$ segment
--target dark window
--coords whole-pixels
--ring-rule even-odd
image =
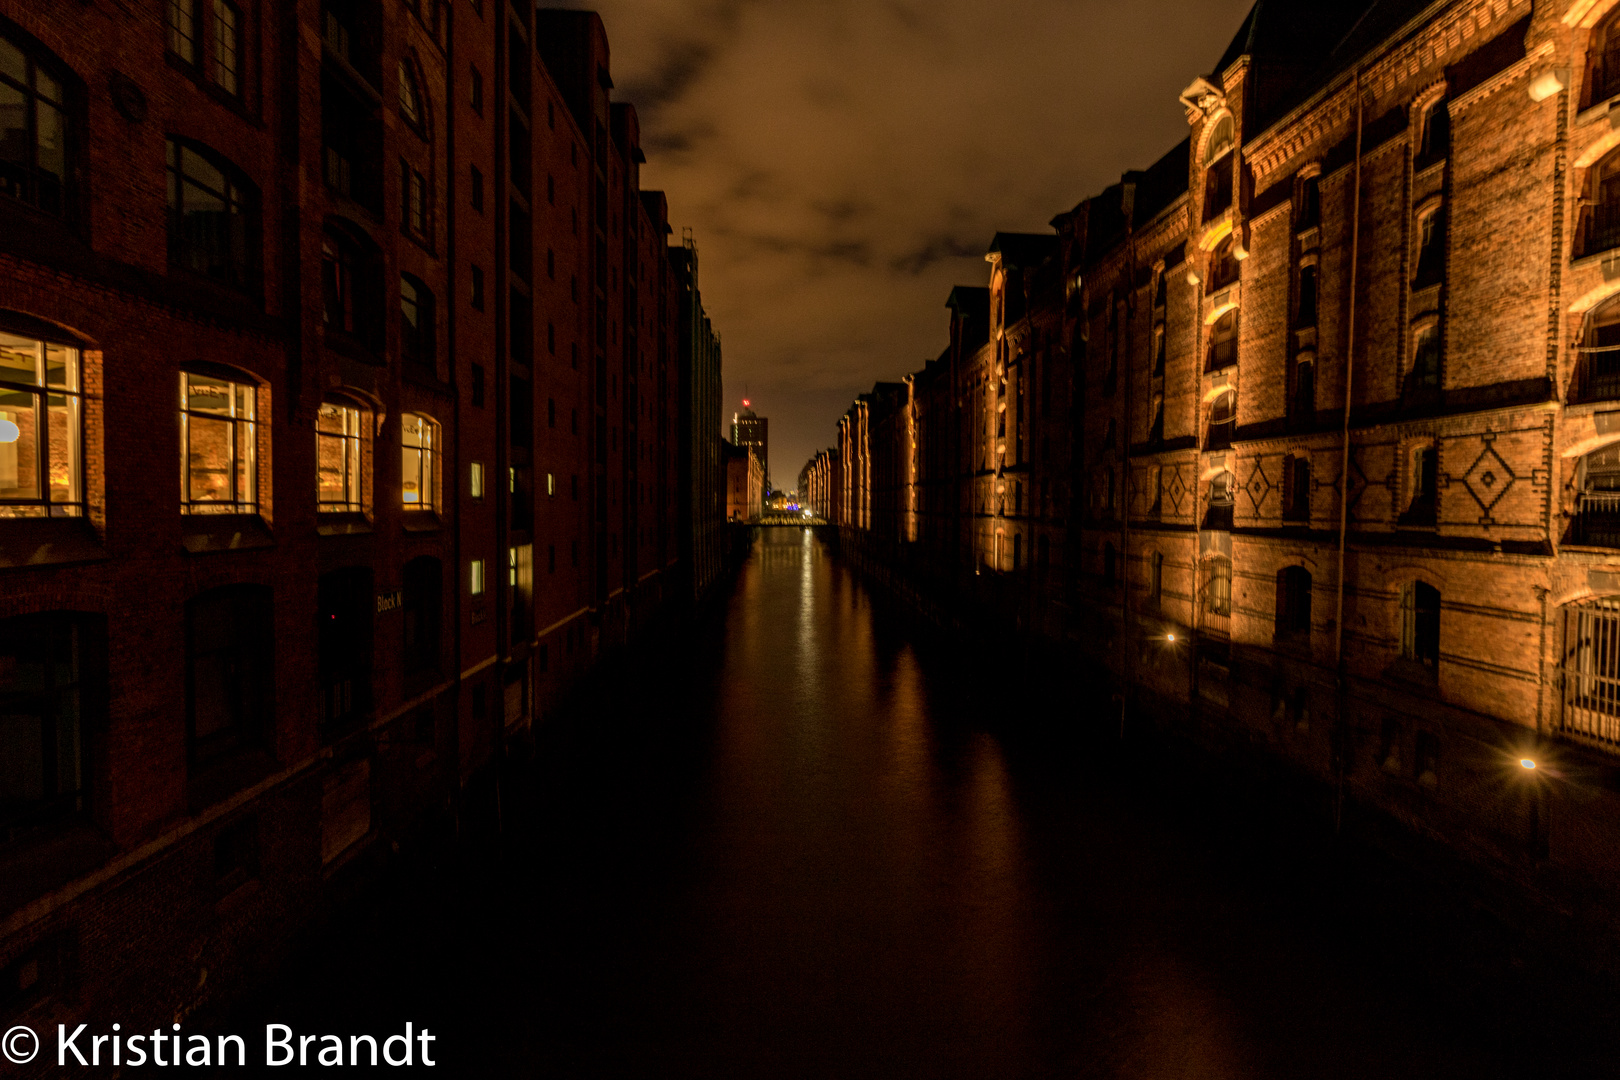
[[[1414,286],[1426,287],[1440,283],[1444,279],[1445,261],[1445,220],[1443,208],[1435,208],[1423,214],[1418,220],[1418,251],[1414,276]]]
[[[321,724],[335,724],[360,716],[370,709],[373,619],[375,608],[371,569],[363,567],[352,567],[323,573],[318,580],[318,683],[320,699],[319,716]]]
[[[485,373],[483,365],[474,362],[471,366],[471,398],[473,407],[483,407],[485,395]]]
[[[1159,443],[1163,441],[1164,435],[1164,398],[1162,394],[1154,394],[1152,399],[1150,416],[1151,416],[1148,439],[1152,443]]]
[[[171,263],[238,288],[250,288],[256,282],[255,263],[260,228],[257,191],[235,169],[212,152],[171,139],[166,144],[168,215],[168,250]]]
[[[485,307],[485,290],[484,273],[481,267],[475,265],[470,268],[471,305],[475,310],[483,311]]]
[[[1611,400],[1620,397],[1620,300],[1610,300],[1587,315],[1582,341],[1577,348],[1578,358],[1577,379],[1571,393],[1571,401]]]
[[[1165,325],[1161,323],[1154,328],[1153,353],[1153,375],[1162,376],[1165,372],[1167,353],[1167,334]]]
[[[1156,309],[1162,309],[1166,306],[1167,298],[1167,276],[1164,269],[1159,269],[1154,273],[1153,304]]]
[[[64,216],[68,209],[69,158],[71,143],[67,91],[55,65],[27,51],[21,43],[0,35],[0,193],[56,216]]]
[[[1279,638],[1296,637],[1308,637],[1310,631],[1312,575],[1304,567],[1290,566],[1279,572],[1276,579],[1276,633]]]
[[[1234,126],[1231,116],[1225,116],[1218,121],[1206,150],[1204,218],[1207,222],[1231,207],[1233,197],[1233,161],[1231,153],[1234,143]]]
[[[547,427],[554,430],[556,426],[556,408],[554,399],[548,397],[547,402]]]
[[[1320,178],[1316,174],[1302,180],[1300,186],[1300,200],[1296,226],[1301,231],[1316,227],[1320,222]]]
[[[1287,456],[1284,460],[1283,469],[1284,519],[1303,522],[1310,520],[1311,466],[1309,460],[1301,457]]]
[[[473,164],[470,168],[470,205],[475,211],[482,212],[484,205],[484,176],[477,166]]]
[[[1409,389],[1414,391],[1439,389],[1440,384],[1440,369],[1441,357],[1440,328],[1436,322],[1419,328],[1414,335],[1414,348],[1412,368],[1408,380]]]
[[[210,589],[187,602],[185,610],[187,662],[187,714],[192,762],[200,765],[247,746],[264,744],[268,737],[274,687],[272,595],[269,586],[235,585]]]
[[[1620,247],[1620,149],[1611,152],[1587,170],[1584,203],[1582,209],[1583,225],[1580,232],[1580,256],[1590,255]]]
[[[1422,115],[1417,158],[1420,165],[1427,165],[1445,157],[1449,150],[1449,112],[1443,103],[1437,102],[1427,106]]]
[[[1408,519],[1421,523],[1434,523],[1437,513],[1437,451],[1433,446],[1420,448],[1415,455],[1413,465],[1413,496],[1407,515]]]
[[[380,309],[381,282],[374,257],[357,243],[346,230],[330,228],[324,233],[322,257],[323,321],[327,332],[345,337],[374,350],[380,322],[375,315]]]
[[[1318,268],[1315,264],[1301,267],[1299,274],[1298,312],[1296,325],[1301,328],[1311,328],[1316,326],[1318,302]]]
[[[1234,365],[1237,361],[1238,329],[1238,312],[1235,308],[1227,311],[1218,318],[1211,329],[1207,370],[1212,371],[1219,370]]]
[[[1620,12],[1611,15],[1592,31],[1587,53],[1587,91],[1584,97],[1584,107],[1597,105],[1620,93]]]
[[[215,837],[213,847],[215,880],[219,895],[225,895],[258,876],[259,866],[258,821],[257,816],[249,815],[222,829]]]
[[[1305,353],[1296,358],[1295,368],[1294,391],[1292,400],[1294,417],[1302,421],[1310,421],[1314,416],[1316,407],[1314,354]]]
[[[321,93],[323,156],[323,177],[328,188],[342,196],[355,200],[375,214],[382,210],[382,123],[374,105],[360,96],[348,81],[328,71],[323,75]]]
[[[1105,582],[1111,585],[1117,582],[1117,559],[1116,550],[1113,544],[1110,542],[1105,544],[1103,555],[1103,575]]]
[[[1162,603],[1163,593],[1163,580],[1164,556],[1160,552],[1155,552],[1152,557],[1151,564],[1150,591],[1150,602],[1156,606]]]
[[[483,108],[483,78],[481,72],[473,66],[470,70],[469,89],[469,103],[472,110],[482,116]]]
[[[1422,582],[1414,582],[1402,595],[1402,655],[1407,659],[1416,661],[1431,669],[1437,667],[1439,652],[1440,595],[1438,590]]]
[[[436,366],[435,297],[422,281],[405,273],[400,280],[401,318],[401,358],[407,364],[432,371]]]
[[[1217,398],[1211,407],[1208,432],[1205,449],[1214,450],[1226,449],[1231,447],[1236,416],[1236,392],[1228,389]]]
[[[404,232],[418,239],[426,239],[428,228],[428,196],[426,179],[422,173],[401,160],[401,221]]]
[[[84,747],[86,714],[92,699],[90,681],[100,674],[103,662],[96,654],[104,628],[98,618],[57,612],[0,619],[0,841],[34,825],[78,812],[84,805]]]
[[[407,671],[438,672],[440,665],[442,610],[442,568],[439,560],[430,556],[422,556],[411,560],[404,566],[403,591],[404,658]]]
[[[1210,291],[1218,290],[1236,282],[1239,277],[1238,261],[1235,256],[1234,240],[1230,236],[1220,242],[1210,259],[1210,279],[1208,287]]]

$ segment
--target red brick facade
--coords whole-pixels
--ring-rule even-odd
[[[281,950],[345,875],[453,819],[464,799],[603,652],[630,640],[664,604],[714,579],[691,571],[694,539],[720,529],[717,463],[697,499],[692,462],[718,462],[719,354],[696,291],[694,250],[671,247],[664,196],[639,190],[640,137],[633,107],[611,102],[607,36],[593,13],[431,0],[148,0],[103,6],[0,0],[0,73],[11,95],[0,180],[0,556],[0,687],[9,713],[0,736],[0,1019],[68,1020],[115,1006],[178,1019],[226,994]],[[78,385],[53,373],[59,356],[77,358]],[[694,322],[710,337],[694,365]]]
[[[1053,219],[1053,236],[998,236],[990,248],[990,288],[953,293],[950,347],[908,383],[915,488],[891,533],[847,508],[839,520],[848,547],[972,604],[982,604],[1108,668],[1124,693],[1212,740],[1262,746],[1327,786],[1562,893],[1620,897],[1612,796],[1620,701],[1620,361],[1607,360],[1620,334],[1620,140],[1608,120],[1620,83],[1600,45],[1620,24],[1614,1],[1459,0],[1445,5],[1349,5],[1337,13],[1254,11],[1216,68],[1181,95],[1190,137],[1159,161]],[[852,422],[860,403],[840,425],[843,496],[850,508],[874,503],[888,445]]]

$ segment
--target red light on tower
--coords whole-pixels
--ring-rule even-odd
[[[742,405],[746,408],[751,406],[751,401],[747,397],[742,400]]]

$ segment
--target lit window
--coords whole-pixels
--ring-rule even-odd
[[[547,473],[547,478],[546,483],[548,496],[555,496],[555,479],[553,473]]]
[[[513,547],[509,549],[509,585],[516,587],[518,579],[518,552],[517,548]]]
[[[484,466],[482,462],[475,461],[470,463],[469,483],[469,496],[475,499],[482,499],[484,495]]]
[[[317,419],[318,508],[323,512],[358,512],[362,510],[362,412],[357,408],[340,402],[325,402],[320,407]]]
[[[0,333],[0,517],[79,516],[83,513],[82,424],[79,350],[58,344]]]
[[[401,320],[401,341],[400,348],[402,360],[407,364],[433,373],[436,366],[436,354],[437,350],[435,300],[433,293],[419,279],[407,274],[401,275],[400,286]]]
[[[259,225],[256,195],[231,167],[211,154],[172,139],[167,141],[168,249],[171,263],[242,289],[253,283],[252,266]]]
[[[471,595],[476,596],[484,595],[485,589],[485,561],[481,559],[472,559],[470,563],[469,587]]]
[[[256,387],[249,383],[185,371],[180,376],[180,395],[182,458],[182,514],[257,514],[256,485]]]
[[[188,64],[196,63],[196,23],[195,0],[167,0],[165,18],[168,50]]]
[[[398,65],[399,97],[399,109],[402,117],[412,129],[420,133],[423,127],[424,111],[419,88],[414,74],[408,62],[402,59]]]
[[[238,8],[227,0],[213,0],[213,50],[210,67],[210,78],[221,90],[234,97],[240,94],[240,68],[242,48],[241,16]]]
[[[63,84],[20,45],[0,36],[0,192],[45,212],[61,217],[68,208],[64,193],[68,182],[68,123],[65,109],[66,97]]]
[[[402,416],[402,497],[405,508],[433,511],[437,508],[438,424],[421,414],[407,413]]]

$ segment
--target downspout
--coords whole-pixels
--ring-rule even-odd
[[[1356,128],[1352,208],[1352,224],[1344,398],[1342,419],[1340,496],[1336,583],[1335,650],[1336,724],[1338,732],[1345,732],[1345,706],[1347,691],[1344,658],[1345,572],[1348,520],[1348,496],[1350,453],[1350,419],[1352,400],[1359,248],[1359,222],[1364,108],[1361,86],[1362,71],[1358,64],[1355,83],[1356,105]],[[1346,752],[1341,745],[1335,761],[1335,831],[1341,826]]]

